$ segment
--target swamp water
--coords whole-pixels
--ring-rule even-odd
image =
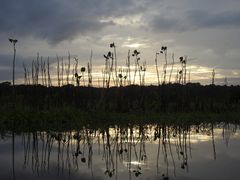
[[[25,132],[19,133],[5,132],[1,134],[0,147],[0,179],[5,180],[9,179],[26,180],[35,179],[39,180],[44,179],[69,179],[73,180],[78,179],[126,179],[161,179],[165,180],[172,179],[182,180],[213,179],[240,179],[240,134],[239,125],[223,123],[218,124],[180,125],[168,125],[160,124],[131,126],[131,125],[93,129],[85,127],[80,130],[74,130],[62,132],[49,131],[41,132]]]

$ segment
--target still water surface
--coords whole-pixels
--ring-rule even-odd
[[[219,124],[206,124],[186,126],[172,125],[158,125],[118,126],[98,129],[84,128],[80,130],[75,130],[63,132],[47,131],[49,132],[23,132],[19,134],[8,132],[2,133],[0,143],[0,179],[6,180],[10,179],[25,180],[36,179],[40,180],[45,179],[69,179],[73,180],[78,179],[95,179],[99,180],[104,179],[150,179],[148,180],[161,179],[165,180],[172,179],[182,180],[213,179],[240,179],[240,134],[239,125],[221,123]]]

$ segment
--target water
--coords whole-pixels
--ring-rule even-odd
[[[99,129],[83,128],[80,130],[75,130],[63,132],[23,132],[18,134],[10,132],[2,133],[0,143],[0,179],[15,179],[19,180],[42,179],[98,179],[161,179],[193,180],[202,179],[238,179],[240,175],[239,167],[240,161],[240,134],[239,125],[221,123],[219,124],[204,124],[187,126],[169,125],[157,125],[131,126],[126,127],[118,126]]]

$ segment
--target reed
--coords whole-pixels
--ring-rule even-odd
[[[167,67],[168,63],[167,58],[167,46],[162,46],[161,49],[160,53],[163,54],[164,54],[165,64],[163,66],[163,80],[162,84],[165,84],[166,82]]]
[[[158,66],[158,57],[159,53],[156,53],[155,56],[155,65],[157,74],[158,86],[160,85],[160,80]]]
[[[59,88],[61,83],[60,74],[60,61],[58,55],[56,55],[57,59],[57,82]]]
[[[51,87],[52,85],[52,83],[50,73],[50,67],[49,56],[47,59],[47,77],[48,87]]]
[[[68,51],[68,56],[67,60],[68,60],[66,64],[65,65],[66,80],[67,86],[69,83],[69,77],[70,73],[71,61],[71,56],[69,52]]]

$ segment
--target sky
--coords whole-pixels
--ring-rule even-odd
[[[1,0],[0,5],[0,82],[12,80],[12,70],[13,48],[7,38],[13,38],[18,39],[16,46],[16,77],[18,83],[23,83],[24,70],[22,64],[25,63],[30,69],[32,60],[36,60],[37,52],[45,61],[49,56],[51,65],[52,75],[56,74],[56,55],[65,59],[70,52],[72,64],[75,58],[79,58],[79,66],[87,66],[90,57],[91,49],[93,52],[93,77],[95,80],[101,76],[102,69],[105,61],[103,55],[111,50],[109,44],[113,42],[116,44],[119,68],[124,66],[129,49],[132,52],[136,49],[140,52],[141,62],[146,61],[147,65],[146,78],[146,84],[153,84],[157,82],[157,77],[154,62],[156,52],[160,52],[161,46],[168,46],[168,60],[171,61],[172,53],[174,53],[175,61],[178,61],[180,56],[188,56],[189,60],[187,67],[191,74],[191,81],[206,84],[211,84],[212,71],[214,68],[216,73],[215,78],[217,84],[224,84],[226,76],[229,84],[240,85],[240,79],[240,0],[234,0],[125,0],[47,0],[43,1],[35,0]],[[164,58],[161,54],[159,57],[159,69],[161,74],[164,62]],[[174,65],[174,73],[176,74],[179,65]],[[170,70],[168,66],[168,75]]]

